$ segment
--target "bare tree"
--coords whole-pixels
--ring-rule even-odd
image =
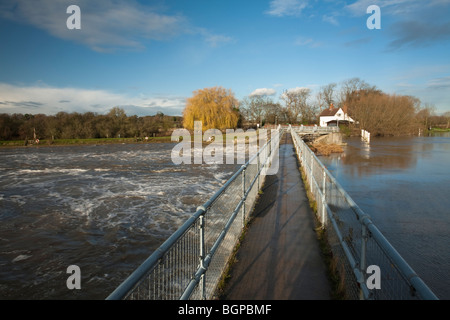
[[[287,112],[289,116],[289,122],[294,123],[306,120],[310,114],[307,100],[311,92],[309,88],[294,88],[296,89],[285,90],[280,97],[284,101]]]
[[[380,93],[382,92],[375,87],[377,86],[372,86],[363,80],[359,78],[352,78],[342,82],[341,87],[339,94],[339,105],[344,106],[345,104],[349,105],[353,103],[357,96],[360,92],[376,92]]]
[[[418,111],[416,116],[417,118],[423,125],[426,129],[430,129],[432,127],[431,118],[435,113],[436,108],[434,107],[436,106],[427,103],[422,109]]]
[[[448,111],[444,113],[443,116],[446,120],[446,128],[447,130],[450,126],[450,111]]]
[[[421,123],[417,117],[416,108],[417,99],[409,96],[392,95],[370,90],[362,90],[353,93],[348,107],[352,117],[360,123],[360,128],[369,131],[373,136],[396,135],[415,134]]]
[[[244,98],[241,102],[241,107],[239,108],[249,122],[258,123],[261,127],[265,121],[267,123],[275,124],[279,117],[281,118],[281,106],[279,103],[275,103],[272,98],[265,95],[253,95]]]
[[[320,109],[327,108],[332,104],[335,104],[335,90],[337,86],[337,84],[335,83],[331,83],[329,84],[321,87],[320,91],[318,92],[317,97],[318,106]]]
[[[139,116],[127,116],[122,108],[115,107],[107,115],[100,115],[91,112],[81,113],[73,112],[75,113],[60,112],[55,115],[31,114],[0,114],[0,140],[20,140],[32,138],[36,133],[36,138],[43,140],[47,140],[51,143],[56,139],[112,138],[116,136],[120,133],[121,137],[135,137],[152,133],[156,133],[166,134],[170,128],[178,127],[182,127],[182,118],[178,116],[168,116],[161,114],[153,116],[137,117]]]
[[[246,119],[250,122],[259,124],[261,126],[264,119],[265,113],[265,109],[264,107],[265,103],[264,96],[255,95],[253,96],[245,97],[241,102],[241,108],[240,106],[241,111],[245,114]]]
[[[278,103],[273,102],[272,99],[267,99],[265,106],[264,104],[265,113],[265,117],[266,123],[275,124],[280,124],[283,120],[282,112],[282,108],[280,104]]]

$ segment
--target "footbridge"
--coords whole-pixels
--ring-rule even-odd
[[[299,126],[292,126],[285,128],[293,131],[298,134],[301,139],[307,143],[310,142],[319,142],[321,141],[327,143],[335,143],[339,144],[342,143],[342,140],[339,127],[329,127],[309,126],[305,126],[301,125]]]
[[[313,127],[284,127],[278,126],[267,143],[245,164],[173,234],[106,298],[110,300],[125,299],[144,299],[155,300],[172,299],[331,299],[330,286],[325,275],[325,268],[313,230],[315,219],[326,233],[336,269],[347,299],[438,299],[434,294],[375,226],[368,215],[363,212],[322,164],[302,139],[311,130],[311,134],[328,134],[337,129]],[[230,258],[236,254],[239,258],[231,269],[229,282],[223,287],[223,275],[227,271]],[[316,205],[316,210],[312,212],[306,193],[308,189]],[[303,183],[299,168],[307,179]],[[241,235],[248,229],[242,242]],[[241,248],[235,252],[238,242]]]

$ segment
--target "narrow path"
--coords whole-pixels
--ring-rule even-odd
[[[236,256],[237,260],[231,271],[231,277],[224,292],[225,299],[234,300],[315,300],[330,299],[330,287],[326,273],[326,268],[321,256],[318,242],[314,229],[314,214],[309,206],[304,187],[299,170],[292,139],[288,132],[283,136],[279,151],[280,161],[278,174],[266,177],[263,193],[260,198],[253,214],[253,219],[243,242]]]

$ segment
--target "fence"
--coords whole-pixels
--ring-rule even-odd
[[[291,128],[297,132],[305,134],[324,134],[328,133],[339,132],[339,127],[328,127],[312,126],[308,126],[300,125],[298,126],[290,126],[290,128]]]
[[[362,129],[361,132],[361,139],[366,142],[369,143],[370,143],[370,132],[367,131]]]
[[[108,300],[129,299],[168,300],[183,299],[211,299],[214,295],[216,288],[249,215],[254,205],[265,176],[273,162],[278,161],[278,147],[282,131],[279,126],[277,130],[272,130],[271,139],[244,165],[204,204],[198,208],[196,212],[112,293],[107,298]]]
[[[345,285],[346,296],[350,299],[393,299],[397,300],[416,299],[438,299],[434,294],[387,240],[373,223],[368,215],[363,212],[349,196],[295,131],[291,128],[291,133],[299,160],[306,176],[308,186],[317,204],[317,216],[323,228],[325,228],[329,243],[334,257],[337,261],[338,272]],[[366,269],[370,266],[379,266],[379,283],[380,289],[373,288],[372,276],[373,271]]]

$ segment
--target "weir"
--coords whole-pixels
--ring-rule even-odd
[[[248,219],[267,174],[273,164],[277,165],[278,146],[283,130],[279,125],[277,130],[273,130],[269,141],[253,156],[205,203],[173,234],[117,288],[107,298],[108,300],[129,299],[164,300],[171,299],[212,299],[225,268],[235,246]]]
[[[266,194],[258,195],[265,181],[267,171],[274,162],[278,166],[278,152],[281,136],[287,131],[292,137],[295,151],[307,181],[307,185],[317,204],[317,216],[322,228],[325,229],[341,281],[345,284],[346,299],[425,299],[436,300],[436,296],[391,245],[373,223],[368,215],[361,210],[323,165],[302,139],[301,135],[310,133],[309,130],[323,130],[317,127],[277,127],[277,134],[272,134],[271,140],[265,145],[245,164],[202,206],[167,240],[112,293],[107,298],[108,300],[125,299],[146,299],[150,300],[179,299],[210,299],[217,298],[216,291],[230,258],[246,224],[250,218],[258,196],[262,202]],[[379,278],[375,279],[378,286],[373,286],[372,270],[379,270]],[[268,279],[256,279],[262,283]],[[289,279],[289,273],[284,276]]]

